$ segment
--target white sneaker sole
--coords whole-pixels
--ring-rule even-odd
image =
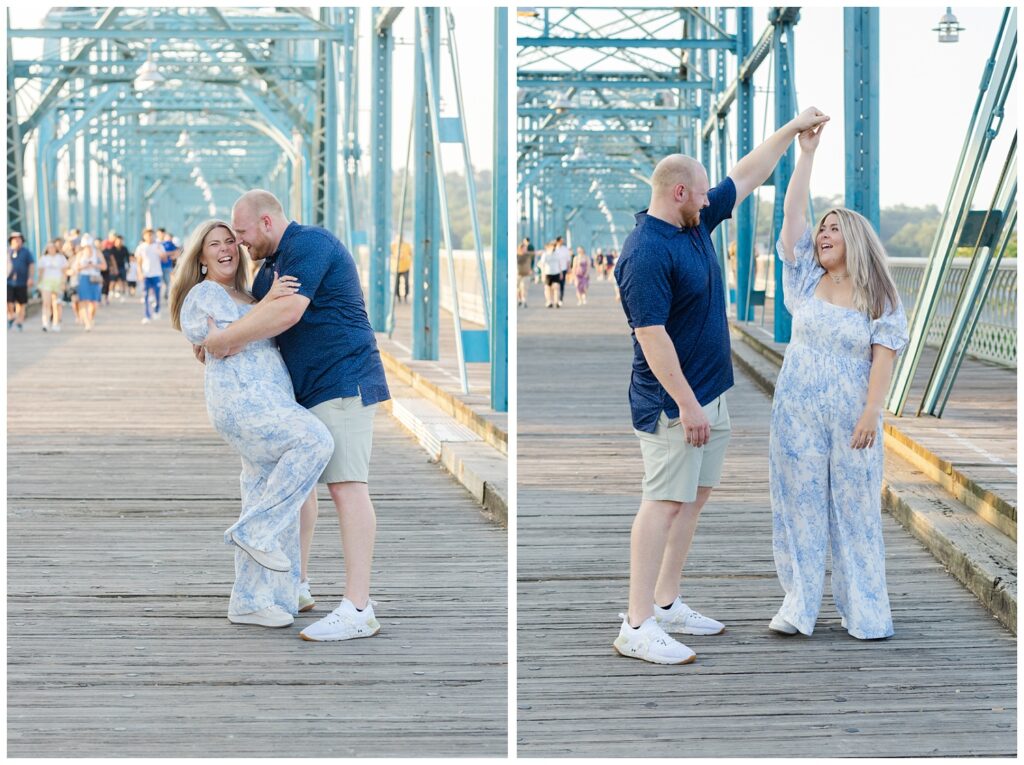
[[[687,658],[679,660],[658,660],[653,658],[638,656],[625,652],[618,646],[618,638],[613,644],[614,650],[620,655],[627,658],[631,658],[652,663],[664,665],[680,665],[692,663],[696,660],[696,653]]]
[[[779,635],[790,637],[799,634],[799,630],[791,625],[787,623],[785,627],[780,626],[775,624],[774,619],[768,626],[769,631]]]
[[[306,605],[302,606],[298,609],[300,613],[304,613],[312,610],[315,606],[315,601],[311,602]]]
[[[336,642],[355,639],[372,637],[376,635],[381,631],[379,623],[375,630],[367,634],[363,634],[344,636],[330,636],[312,637],[307,635],[303,632],[299,632],[299,637],[306,641],[315,642]]]
[[[666,632],[697,636],[709,636],[718,635],[724,633],[725,629],[724,625],[720,628],[716,630],[711,629],[693,628],[677,628],[671,627],[660,621],[658,623]]]
[[[251,547],[240,540],[232,533],[231,538],[233,543],[252,558],[259,565],[270,570],[285,573],[291,570],[291,563],[281,554],[280,560],[276,557],[259,550]]]
[[[247,613],[242,615],[228,615],[228,620],[235,624],[261,626],[271,628],[281,628],[290,626],[294,623],[294,619],[281,623],[270,623],[258,617],[253,617]]]

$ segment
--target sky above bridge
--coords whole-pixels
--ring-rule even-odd
[[[933,29],[945,7],[935,6],[898,7],[888,4],[882,7],[880,25],[881,51],[881,204],[944,205],[976,98],[982,69],[991,50],[1002,8],[952,7],[965,30],[957,44],[940,44]],[[843,30],[841,7],[804,7],[795,35],[796,87],[800,106],[815,105],[833,116],[819,153],[813,183],[814,194],[833,195],[843,193]],[[461,60],[467,126],[474,165],[479,169],[492,166],[493,50],[493,9],[460,7],[455,10],[457,43]],[[403,167],[412,94],[412,14],[407,9],[396,22],[394,139],[393,152],[395,168]],[[363,57],[360,110],[366,126],[370,109],[365,17],[360,20],[360,50]],[[1017,103],[1011,99],[991,157],[1001,159],[1017,124]],[[13,26],[38,26],[47,9],[20,4],[10,10]],[[755,118],[755,136],[762,137],[766,96],[759,92]],[[979,199],[987,199],[999,169],[990,167],[979,188]],[[41,40],[20,41],[15,53],[20,57],[41,49]],[[765,27],[769,6],[755,6],[755,36]],[[768,66],[762,66],[755,79],[759,90],[767,86]],[[448,169],[461,168],[449,146],[444,156]],[[364,128],[361,139],[368,144],[369,130]],[[516,18],[509,19],[514,33]]]

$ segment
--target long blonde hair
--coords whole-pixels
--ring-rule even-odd
[[[814,231],[815,255],[818,259],[817,235],[829,215],[835,214],[845,243],[846,257],[846,267],[853,285],[854,307],[872,319],[876,319],[888,311],[893,310],[899,305],[900,297],[887,265],[887,255],[880,239],[868,220],[855,211],[837,207],[828,210],[820,217]]]
[[[172,327],[180,331],[180,312],[186,296],[193,287],[207,278],[201,271],[200,258],[207,235],[216,228],[224,228],[237,240],[231,225],[221,220],[211,219],[200,224],[191,234],[172,274],[170,290],[170,306]],[[238,244],[239,262],[234,281],[235,288],[241,292],[248,292],[249,281],[251,268],[250,259],[242,246]]]

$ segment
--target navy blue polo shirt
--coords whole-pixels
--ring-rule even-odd
[[[701,211],[699,225],[682,229],[642,211],[636,214],[636,226],[626,239],[614,271],[620,289],[622,305],[632,332],[634,351],[629,397],[634,429],[654,433],[662,410],[669,418],[679,416],[679,407],[658,381],[648,365],[634,332],[637,327],[664,326],[675,348],[683,374],[701,405],[706,405],[734,385],[722,272],[709,234],[724,220],[731,217],[737,191],[731,178],[727,177],[708,192],[709,206]]]
[[[276,340],[290,374],[298,403],[307,409],[332,399],[359,395],[365,406],[389,399],[390,395],[374,333],[368,319],[355,262],[350,253],[334,235],[323,228],[301,225],[292,221],[285,230],[276,252],[265,260],[254,280],[252,292],[257,299],[262,299],[270,289],[275,271],[281,276],[295,276],[301,285],[297,292],[311,300],[298,323],[279,335]]]
[[[8,256],[10,260],[11,272],[7,280],[8,285],[14,287],[23,287],[28,285],[28,274],[30,266],[34,263],[34,258],[31,252],[25,247],[16,249],[8,248]]]

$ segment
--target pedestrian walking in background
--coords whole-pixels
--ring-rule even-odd
[[[107,268],[106,260],[94,245],[92,237],[88,235],[83,235],[72,268],[78,276],[78,297],[80,317],[86,331],[90,331],[94,325],[97,308],[101,295],[103,280],[102,274]]]
[[[544,252],[540,259],[541,270],[544,275],[545,303],[547,308],[560,308],[562,304],[560,293],[562,278],[561,259],[556,250],[556,242],[547,243]]]
[[[144,305],[144,313],[143,324],[148,324],[152,318],[160,319],[160,300],[162,277],[162,265],[165,251],[162,245],[154,240],[154,230],[147,227],[142,233],[143,239],[135,250],[135,260],[137,267],[137,279],[143,279],[143,292],[142,301]],[[153,314],[150,309],[150,297],[151,293],[154,301]]]
[[[19,332],[23,330],[26,308],[35,277],[35,267],[33,255],[24,245],[24,240],[20,232],[12,232],[9,237],[7,272],[7,312],[8,330],[14,325]]]
[[[572,269],[575,281],[577,300],[577,305],[584,305],[587,301],[587,293],[589,286],[590,260],[583,247],[578,247],[575,256]]]
[[[65,288],[69,263],[67,258],[61,253],[56,240],[49,243],[39,261],[41,304],[41,319],[43,332],[51,329],[55,332],[61,332],[62,298]]]

